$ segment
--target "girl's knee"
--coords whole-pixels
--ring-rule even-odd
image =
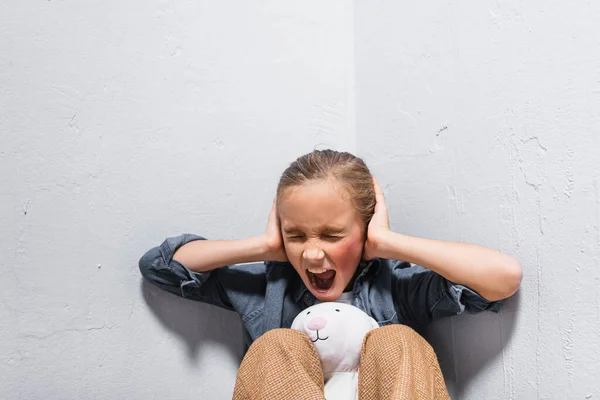
[[[282,328],[278,328],[276,329],[272,329],[266,332],[257,339],[256,342],[261,341],[267,341],[278,340],[286,335],[288,330],[290,329]]]
[[[410,337],[417,333],[413,329],[406,325],[398,324],[391,324],[387,325],[374,329],[368,333],[372,336],[386,336],[390,335],[397,336],[406,336]]]
[[[307,336],[303,333],[299,331],[294,330],[285,328],[275,328],[277,329],[272,329],[266,332],[253,342],[252,346],[256,347],[265,345],[270,346],[282,346],[289,347],[291,344],[302,343],[308,340],[310,344],[310,342]]]
[[[424,340],[415,330],[410,327],[406,325],[398,324],[391,324],[378,328],[373,331],[372,330],[373,334],[387,337],[391,336],[395,337],[399,337],[418,340]]]
[[[378,328],[368,333],[363,344],[364,348],[368,347],[369,351],[374,351],[379,352],[383,355],[387,355],[397,351],[402,351],[409,348],[413,349],[417,347],[427,352],[434,353],[431,345],[420,335],[409,326],[398,324],[393,324]]]

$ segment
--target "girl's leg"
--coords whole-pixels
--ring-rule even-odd
[[[378,328],[366,334],[362,347],[358,380],[359,400],[410,399],[450,399],[445,384],[437,358],[431,346],[418,334],[412,329],[403,325],[390,325]]]
[[[242,362],[238,372],[233,396],[234,400],[276,399],[281,400],[289,399],[324,400],[324,381],[322,369],[319,357],[309,338],[303,333],[289,329],[275,329],[267,332],[255,341],[250,347]]]

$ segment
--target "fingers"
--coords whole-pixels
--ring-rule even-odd
[[[279,221],[279,217],[277,204],[277,200],[275,198],[273,201],[272,207],[269,214],[269,217],[275,218],[278,222]]]
[[[281,222],[276,208],[273,208],[270,214],[268,219],[270,224],[274,227],[273,228],[279,231],[281,227]]]
[[[378,183],[377,179],[373,176],[373,181],[375,193],[377,204],[385,204],[384,201],[384,197],[383,192],[379,184]]]

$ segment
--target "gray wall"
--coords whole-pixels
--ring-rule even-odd
[[[351,8],[341,2],[229,2],[103,1],[94,3],[70,0],[32,3],[16,0],[0,2],[0,255],[0,399],[230,399],[242,348],[241,325],[236,315],[202,304],[183,300],[142,283],[137,262],[144,251],[169,236],[191,231],[216,239],[263,234],[279,174],[298,155],[319,146],[354,150]]]
[[[0,5],[0,399],[133,399],[230,398],[241,351],[241,326],[235,314],[172,296],[141,282],[136,263],[141,253],[167,236],[191,231],[213,238],[236,238],[262,233],[279,173],[293,158],[316,147],[354,151],[365,158],[384,186],[394,229],[407,234],[488,245],[519,257],[526,271],[522,289],[499,315],[464,316],[440,322],[428,333],[439,355],[453,398],[469,399],[592,398],[600,395],[596,372],[599,362],[600,207],[598,190],[600,139],[600,35],[596,23],[600,18],[600,5],[590,2],[480,3],[429,2],[419,5],[390,2],[299,1],[241,2],[78,2],[70,0],[33,3],[5,0]]]
[[[478,243],[515,255],[525,267],[521,292],[507,303],[500,315],[465,316],[437,323],[431,333],[454,399],[583,399],[600,397],[598,370],[600,363],[600,208],[599,197],[600,161],[600,4],[596,2],[518,1],[492,2],[457,2],[441,1],[414,3],[380,1],[355,3],[357,147],[386,186],[393,229],[417,236]]]

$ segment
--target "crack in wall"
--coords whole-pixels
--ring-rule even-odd
[[[32,332],[25,332],[20,334],[20,336],[33,339],[44,340],[51,337],[61,334],[73,332],[83,333],[87,332],[107,330],[111,330],[115,327],[104,324],[101,326],[84,328],[71,328],[61,329],[47,333],[41,334],[36,333]]]

